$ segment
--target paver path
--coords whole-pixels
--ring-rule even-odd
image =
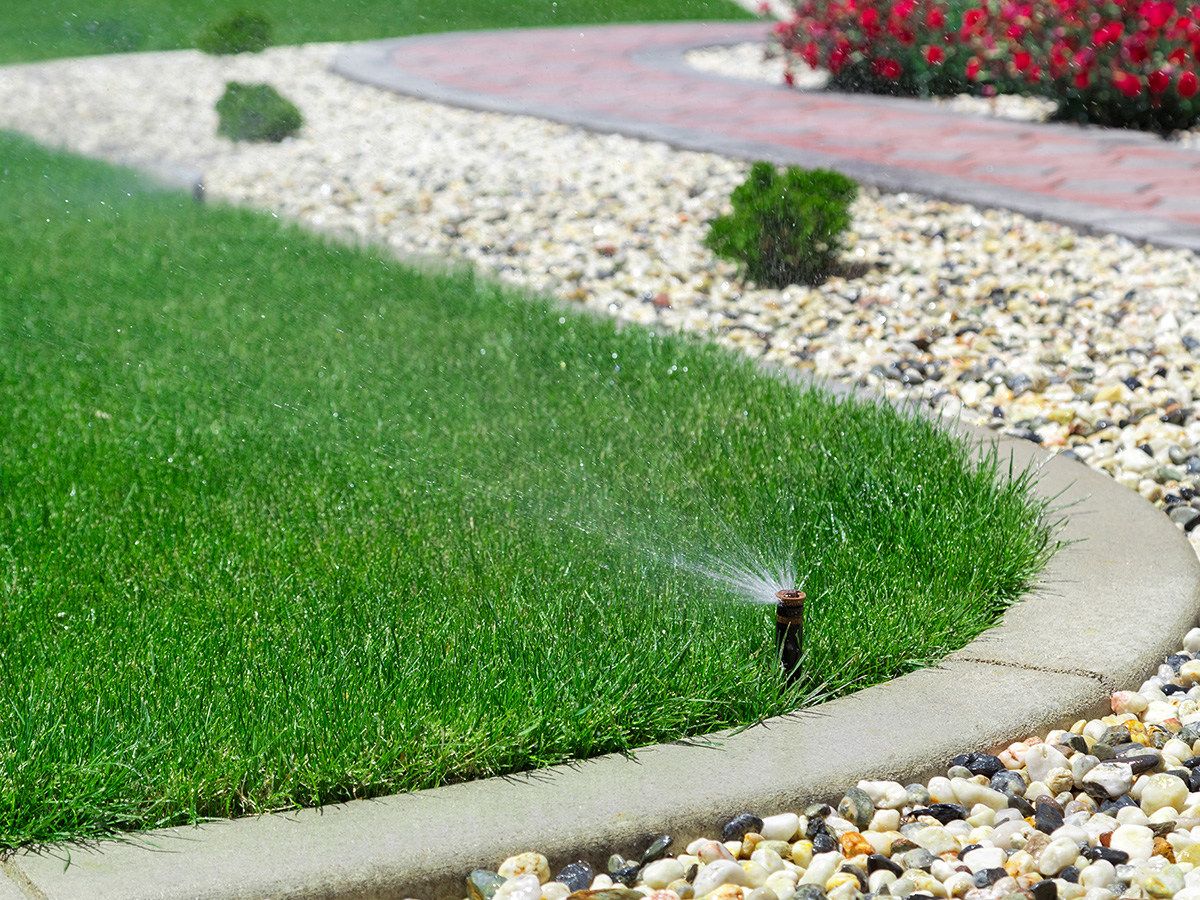
[[[580,27],[438,34],[353,45],[340,55],[333,68],[354,79],[437,102],[483,110],[527,114],[599,130],[665,141],[676,146],[780,163],[831,167],[884,189],[913,191],[948,199],[1010,209],[1092,230],[1200,250],[1200,152],[1140,133],[1056,124],[1029,124],[953,112],[922,101],[797,90],[696,72],[683,62],[683,52],[694,47],[765,39],[769,24],[720,22]]]

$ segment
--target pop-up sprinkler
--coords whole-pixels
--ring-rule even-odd
[[[799,675],[799,668],[803,639],[803,608],[805,593],[795,589],[781,589],[775,595],[778,600],[776,615],[776,642],[779,659],[789,683],[794,682]]]

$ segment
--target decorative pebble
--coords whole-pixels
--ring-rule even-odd
[[[500,886],[504,884],[506,879],[495,872],[485,869],[476,869],[469,874],[467,880],[467,888],[469,900],[492,900]]]
[[[493,900],[541,900],[541,884],[535,874],[516,874],[508,877],[506,881],[498,888],[493,896]]]
[[[497,870],[499,876],[506,878],[511,878],[518,875],[531,874],[535,876],[540,884],[550,880],[550,870],[547,858],[539,852],[527,852],[516,855],[505,860]]]
[[[693,881],[694,889],[697,897],[703,897],[720,885],[731,884],[743,886],[749,884],[750,880],[745,869],[736,860],[717,860],[705,865],[699,872]]]
[[[676,859],[668,858],[651,862],[641,870],[641,882],[654,890],[665,888],[674,881],[684,877],[686,870],[683,864]]]
[[[763,826],[763,820],[757,816],[750,813],[742,813],[725,824],[722,831],[722,841],[740,841],[748,833],[752,832],[761,834],[761,830]]]
[[[789,841],[794,838],[799,828],[799,816],[794,813],[783,813],[773,816],[763,817],[760,833],[766,841]]]
[[[579,861],[565,866],[559,873],[555,880],[568,886],[572,892],[586,890],[591,884],[596,874],[586,861]]]

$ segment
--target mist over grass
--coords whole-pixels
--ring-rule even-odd
[[[1050,544],[1041,509],[1020,480],[1004,485],[952,438],[885,406],[849,404],[793,388],[722,349],[581,315],[464,273],[434,274],[407,268],[379,252],[342,247],[253,211],[193,204],[185,195],[148,190],[131,172],[55,153],[11,135],[0,137],[0,613],[0,844],[11,845],[365,797],[536,767],[749,723],[907,671],[962,645],[993,622],[1037,574]],[[734,571],[797,572],[808,594],[804,678],[789,688],[775,664],[773,610],[745,602],[735,584],[705,575],[716,561]]]

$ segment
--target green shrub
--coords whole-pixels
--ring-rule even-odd
[[[745,276],[762,286],[782,287],[793,283],[818,284],[837,268],[843,233],[850,223],[849,207],[857,195],[857,185],[852,179],[831,170],[790,167],[781,173],[769,163],[762,161],[754,163],[746,181],[732,192],[733,214],[714,219],[705,240],[707,246],[720,256],[742,264]]]
[[[199,34],[196,41],[197,47],[204,52],[215,55],[225,55],[246,52],[262,52],[270,43],[271,24],[268,19],[259,14],[242,11],[214,22]]]
[[[217,101],[216,110],[219,116],[218,134],[234,141],[280,141],[298,131],[302,124],[302,116],[296,106],[280,95],[276,89],[268,84],[252,84],[229,82],[222,97]]]

